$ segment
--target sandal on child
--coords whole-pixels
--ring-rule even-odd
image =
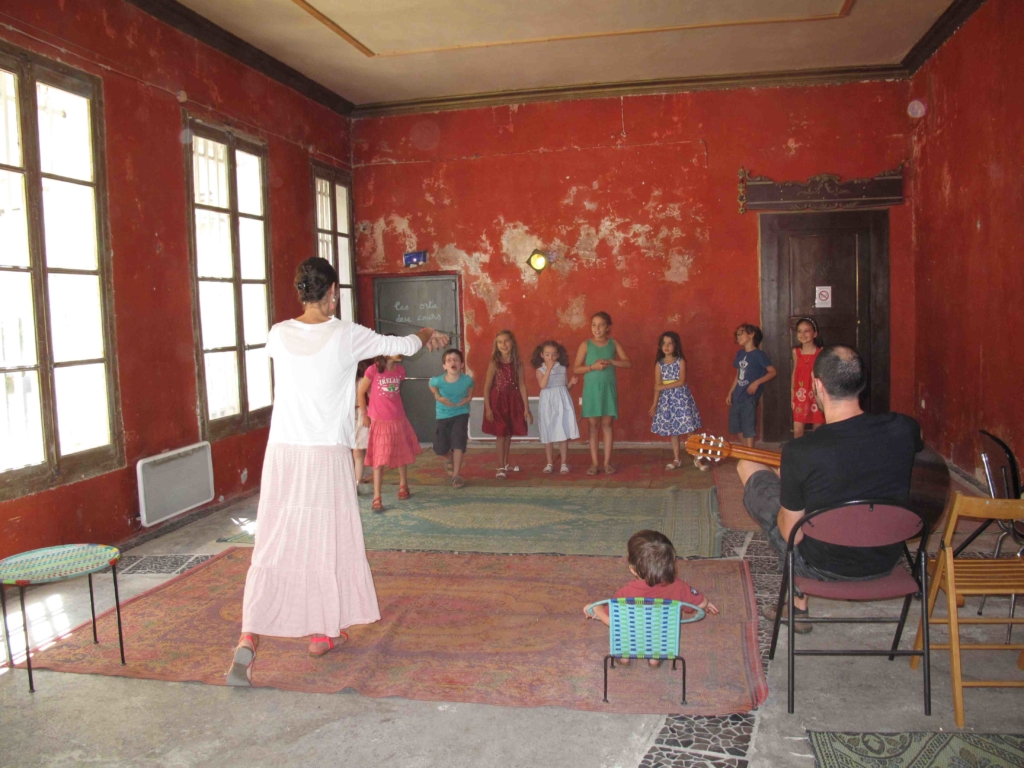
[[[679,458],[668,463],[664,468],[668,471],[672,471],[680,468],[682,462]]]
[[[227,686],[244,687],[251,687],[252,667],[256,657],[256,649],[258,645],[258,638],[250,634],[243,634],[235,651],[232,665],[226,676],[226,682]],[[240,644],[246,640],[251,643],[252,647]]]
[[[569,473],[570,472],[570,468],[568,464],[564,463],[561,466],[560,470],[560,474],[564,475]]]
[[[454,475],[452,483],[453,487],[457,489],[461,489],[465,484],[464,479],[459,475]]]
[[[552,463],[549,463],[543,468],[542,472],[545,473],[550,474],[554,471],[554,467]]]
[[[383,512],[384,510],[382,499],[379,495],[373,499],[371,506],[371,511],[376,512]]]
[[[400,485],[397,497],[400,500],[406,500],[410,498],[411,494],[407,485]]]
[[[694,457],[694,464],[701,472],[706,472],[711,470],[711,464],[704,462],[702,462],[700,457]]]
[[[444,465],[446,473],[450,475],[450,476],[454,476],[454,462],[451,460],[445,460]]]
[[[313,657],[320,657],[325,655],[342,643],[349,639],[346,632],[341,630],[338,644],[331,638],[324,635],[312,635],[310,642],[309,656]],[[313,646],[317,646],[317,650],[313,651]]]
[[[505,479],[507,475],[506,474],[506,467],[501,467],[496,469],[496,479]]]
[[[595,476],[599,473],[599,468],[597,465],[593,465],[586,470],[586,475],[591,476]]]
[[[618,470],[612,465],[606,464],[604,468],[604,474],[609,475],[613,474]]]

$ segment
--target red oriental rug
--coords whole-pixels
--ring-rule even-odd
[[[607,628],[583,616],[582,605],[610,596],[629,577],[623,559],[601,557],[370,552],[383,621],[350,629],[351,641],[319,660],[307,656],[307,640],[262,638],[254,670],[254,685],[325,694],[350,688],[365,696],[529,707],[550,706],[621,713],[718,715],[748,711],[763,702],[768,692],[757,643],[757,612],[748,564],[738,561],[707,560],[680,562],[683,577],[707,592],[722,614],[683,628],[681,653],[687,660],[687,706],[679,705],[679,674],[666,665],[655,670],[640,662],[610,672],[609,703],[602,703],[602,659],[607,650]],[[53,646],[34,655],[33,665],[51,670],[221,685],[239,632],[243,586],[252,550],[232,549],[123,605],[127,667],[119,664],[115,617],[110,611],[99,619],[100,645],[93,645],[89,623],[81,626]]]

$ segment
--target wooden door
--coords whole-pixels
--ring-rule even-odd
[[[762,328],[765,338],[762,347],[778,369],[778,380],[767,385],[763,399],[763,440],[776,443],[792,436],[790,385],[792,370],[792,348],[796,344],[795,327],[800,317],[813,317],[826,344],[846,344],[858,350],[865,360],[869,381],[861,400],[865,410],[881,414],[889,409],[889,307],[888,210],[833,213],[760,214]]]
[[[450,334],[450,347],[461,349],[461,338],[458,302],[458,277],[453,275],[374,278],[375,324],[377,332],[390,335],[409,335],[425,327],[431,327]],[[442,350],[431,352],[423,349],[415,355],[404,360],[407,378],[402,386],[401,394],[406,413],[421,443],[433,441],[435,422],[435,402],[428,385],[429,378],[442,374]]]

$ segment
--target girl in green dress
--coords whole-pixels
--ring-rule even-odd
[[[614,466],[610,463],[614,440],[613,421],[618,415],[615,368],[632,368],[631,362],[619,343],[610,337],[612,322],[610,315],[604,311],[592,315],[591,327],[593,339],[582,342],[578,349],[575,361],[574,373],[584,376],[582,415],[589,421],[589,440],[592,465],[587,471],[587,475],[596,475],[599,470],[598,446],[602,436],[604,443],[604,472],[609,475],[616,471]]]

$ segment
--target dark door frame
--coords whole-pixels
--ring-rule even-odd
[[[792,338],[790,319],[779,317],[779,286],[790,279],[788,274],[783,275],[779,249],[780,233],[788,231],[808,231],[809,216],[815,218],[815,227],[827,232],[861,230],[866,222],[870,261],[868,266],[867,283],[870,326],[864,338],[867,342],[866,349],[858,350],[867,353],[870,401],[870,411],[883,414],[889,410],[890,378],[890,320],[889,217],[887,208],[847,212],[759,214],[761,286],[761,313],[764,338],[763,348],[776,365],[779,375],[778,385],[789,391],[788,371]],[[762,417],[764,441],[775,442],[791,436],[792,422],[789,410],[779,414],[779,408],[770,404],[766,394]]]

